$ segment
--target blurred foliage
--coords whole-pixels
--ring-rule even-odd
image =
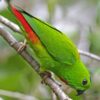
[[[47,19],[44,20],[46,20],[50,23],[52,23],[56,26],[59,26],[64,27],[60,29],[65,32],[78,46],[79,42],[79,40],[81,41],[81,32],[79,31],[83,31],[84,28],[91,29],[91,30],[85,33],[83,32],[85,34],[83,35],[88,34],[86,38],[89,42],[88,41],[89,48],[88,46],[88,51],[94,53],[98,55],[100,55],[100,0],[53,0],[34,0],[33,9],[37,9],[36,5],[41,5],[46,6],[47,15]],[[36,96],[40,100],[51,100],[51,94],[49,88],[43,85],[41,85],[41,80],[39,76],[37,74],[31,67],[31,66],[26,63],[7,43],[0,37],[0,89],[15,91],[27,94]],[[100,62],[89,60],[87,61],[91,63],[86,63],[89,69],[92,73],[92,85],[91,87],[84,95],[80,96],[76,96],[76,95],[75,91],[71,91],[69,94],[69,96],[73,98],[73,100],[100,100],[100,77],[99,79],[100,74],[100,70],[99,65],[100,67]],[[5,9],[0,12],[0,15],[2,15],[12,21],[16,23],[16,21],[14,17],[9,11],[8,9]],[[18,34],[11,31],[16,39],[20,41],[24,41],[24,37]],[[39,13],[39,17],[43,16],[45,16],[40,13],[43,8],[39,8],[39,10],[41,10],[36,12]],[[3,95],[3,99],[6,100],[14,100],[16,99],[5,97]],[[88,9],[94,9],[93,14],[93,15],[90,14],[93,12],[89,12]],[[87,23],[89,19],[94,22]],[[29,5],[26,7],[30,9],[30,5]],[[67,29],[70,29],[71,31],[70,33]],[[87,17],[85,17],[85,14],[87,14]],[[75,30],[73,32],[73,26]],[[89,8],[91,4],[91,6],[93,7]],[[84,48],[86,48],[83,43]],[[84,40],[84,36],[82,39],[83,40]],[[21,2],[23,5],[25,4]],[[66,27],[66,23],[68,24]],[[3,27],[6,29],[9,29],[7,28]],[[93,19],[90,18],[94,17],[93,18]],[[69,24],[70,22],[71,24],[71,25]],[[70,27],[67,26],[70,25]],[[34,10],[33,13],[34,15]],[[81,17],[82,15],[82,19]]]
[[[99,46],[100,42],[99,41],[100,37],[100,33],[98,32],[94,32],[96,33],[91,33],[90,38],[91,43],[90,47],[90,51],[97,54],[100,54],[100,44]]]

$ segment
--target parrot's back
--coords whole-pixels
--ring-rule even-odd
[[[48,53],[53,59],[62,63],[63,64],[71,65],[75,63],[79,58],[79,55],[77,50],[75,46],[68,37],[66,37],[63,33],[59,31],[55,28],[54,28],[46,23],[45,23],[42,21],[30,15],[23,11],[22,13],[26,20],[28,22],[32,29],[35,33]]]

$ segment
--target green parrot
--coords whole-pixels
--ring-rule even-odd
[[[16,18],[20,23],[23,27],[24,31],[23,30],[24,34],[29,42],[29,44],[32,48],[32,49],[36,55],[37,58],[40,64],[42,71],[50,71],[54,73],[56,75],[66,84],[70,86],[75,89],[78,93],[79,96],[81,94],[90,87],[91,83],[90,74],[89,72],[83,63],[80,58],[80,56],[76,47],[73,42],[60,31],[48,24],[33,16],[29,14],[23,10],[19,10],[15,7],[10,4],[9,4],[11,12],[16,16]]]

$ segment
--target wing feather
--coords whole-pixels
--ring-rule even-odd
[[[28,13],[23,12],[23,16],[24,16],[26,20],[35,32],[44,46],[48,53],[57,61],[58,61],[63,64],[71,65],[75,63],[78,58],[79,60],[79,56],[76,46],[71,42],[72,41],[61,32],[55,28],[46,23],[45,23],[42,21],[30,15],[30,16],[26,14]]]

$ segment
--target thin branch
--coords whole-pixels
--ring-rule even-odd
[[[21,31],[19,27],[15,24],[10,21],[2,16],[0,16],[0,22],[7,26],[12,30],[16,32],[21,33]],[[96,55],[82,50],[78,50],[80,54],[91,58],[95,60],[100,61],[100,57]]]
[[[92,59],[99,61],[100,61],[100,57],[96,55],[85,51],[79,50],[78,50],[80,54],[91,58]]]
[[[57,100],[57,98],[54,92],[52,90],[51,94],[52,100]]]
[[[17,27],[19,26],[14,23],[10,21],[4,17],[0,15],[0,22],[8,27],[15,32],[21,33],[21,31],[19,27]]]
[[[52,80],[54,79],[52,79],[48,77],[48,78],[45,79],[45,83],[53,90],[60,100],[71,100],[61,89],[56,83],[56,82]],[[20,44],[10,33],[6,31],[1,27],[0,30],[0,34],[9,44],[11,46],[17,51],[19,49],[20,45]],[[35,70],[39,75],[39,67],[40,67],[36,60],[25,50],[27,49],[24,50],[21,52],[20,53],[21,56],[30,64],[33,69],[35,69]],[[41,77],[43,78],[42,75]]]
[[[48,84],[49,84],[49,85],[56,95],[58,96],[59,100],[73,100],[67,96],[60,88],[59,85],[56,84],[53,80],[53,79],[48,78],[44,81]]]
[[[39,100],[35,98],[35,97],[24,94],[18,92],[14,92],[0,89],[0,95],[3,96],[8,96],[9,97],[18,99],[23,100]]]

